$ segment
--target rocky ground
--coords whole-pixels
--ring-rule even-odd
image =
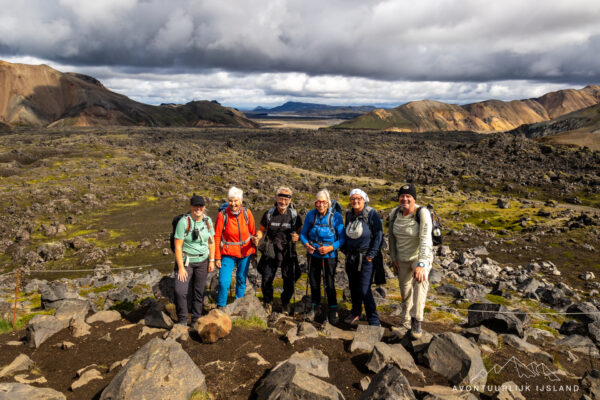
[[[131,357],[152,338],[169,335],[169,294],[164,292],[165,274],[173,267],[168,245],[171,218],[183,210],[192,191],[208,196],[211,216],[232,184],[244,188],[246,205],[258,216],[270,206],[276,185],[286,183],[296,190],[294,201],[302,216],[307,211],[318,188],[327,187],[347,207],[346,193],[354,186],[365,188],[383,218],[395,205],[395,190],[405,181],[416,182],[420,204],[432,203],[443,220],[445,245],[438,250],[426,312],[425,330],[433,334],[421,343],[411,342],[398,327],[399,293],[393,276],[376,293],[385,328],[382,332],[341,325],[343,333],[319,322],[312,328],[302,323],[302,316],[267,319],[258,312],[242,312],[228,336],[214,344],[202,343],[192,330],[189,340],[177,339],[207,382],[198,394],[221,398],[262,398],[270,380],[312,382],[299,390],[323,386],[329,397],[355,398],[373,395],[360,384],[366,376],[374,382],[372,389],[385,387],[385,379],[399,381],[404,374],[418,399],[426,397],[431,385],[449,387],[481,383],[481,364],[487,372],[488,389],[469,393],[483,399],[497,396],[496,386],[508,381],[530,386],[524,398],[598,398],[598,377],[587,372],[598,368],[600,243],[600,153],[584,149],[555,147],[508,135],[359,133],[300,130],[158,129],[117,128],[108,130],[22,131],[0,136],[0,220],[1,314],[0,366],[9,365],[20,353],[29,357],[23,372],[1,373],[0,383],[45,378],[34,386],[55,388],[69,398],[96,398],[125,367],[115,363]],[[272,371],[277,363],[310,349],[319,350],[328,357],[328,377],[308,375],[287,365]],[[17,268],[20,276],[16,333],[10,331]],[[348,308],[342,262],[336,278],[343,309]],[[82,322],[103,310],[117,311],[112,322]],[[98,378],[71,390],[79,369],[97,370],[78,373]],[[312,364],[322,362],[322,354],[306,353]],[[297,301],[304,295],[304,276],[297,285]],[[519,309],[527,314],[504,314]]]

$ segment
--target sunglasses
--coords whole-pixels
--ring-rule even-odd
[[[318,205],[326,205],[329,203],[326,201],[315,201],[315,204]]]

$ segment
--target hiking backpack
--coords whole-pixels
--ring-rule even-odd
[[[181,218],[185,217],[187,222],[184,237],[187,236],[190,231],[191,223],[191,217],[189,213],[181,214],[174,217],[172,221],[172,231],[170,237],[170,247],[172,252],[175,252],[175,244],[174,239],[175,241],[174,233],[175,235],[176,228]],[[209,232],[210,232],[210,226],[208,217],[205,215],[203,215],[202,218],[206,225]]]
[[[435,246],[441,245],[443,241],[441,229],[442,229],[441,221],[439,217],[436,213],[432,205],[430,204],[426,206],[419,206],[415,212],[415,219],[418,224],[420,224],[420,210],[425,207],[429,212],[431,216],[432,222],[432,231],[431,235],[433,244]],[[394,210],[390,216],[389,221],[389,229],[392,229],[394,223],[396,218],[399,211],[399,207]]]

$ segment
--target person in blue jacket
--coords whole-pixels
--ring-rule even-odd
[[[352,303],[351,315],[343,321],[348,324],[357,324],[361,315],[363,302],[369,325],[381,326],[371,288],[374,270],[373,260],[379,253],[383,236],[383,228],[381,218],[376,210],[367,205],[369,201],[368,195],[362,189],[354,189],[350,192],[349,199],[351,208],[346,214],[346,226],[345,230],[346,242],[346,272],[348,277]]]
[[[315,200],[315,209],[310,210],[306,215],[300,238],[308,253],[308,268],[311,291],[311,299],[312,305],[307,314],[306,319],[310,321],[314,320],[315,314],[315,307],[321,302],[321,274],[323,270],[328,308],[327,318],[331,324],[338,324],[338,318],[336,292],[334,284],[335,273],[337,264],[337,250],[344,245],[345,240],[343,219],[341,214],[332,208],[332,203],[329,192],[326,190],[322,190],[317,193]]]

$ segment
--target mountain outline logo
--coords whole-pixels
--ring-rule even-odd
[[[517,376],[520,378],[530,378],[542,376],[553,382],[557,382],[561,379],[556,375],[555,371],[550,370],[546,364],[533,361],[527,365],[520,361],[514,355],[503,365],[496,364],[487,372],[485,368],[476,375],[476,378],[487,378],[488,374],[491,372],[498,374],[503,370],[511,366],[517,371]]]

